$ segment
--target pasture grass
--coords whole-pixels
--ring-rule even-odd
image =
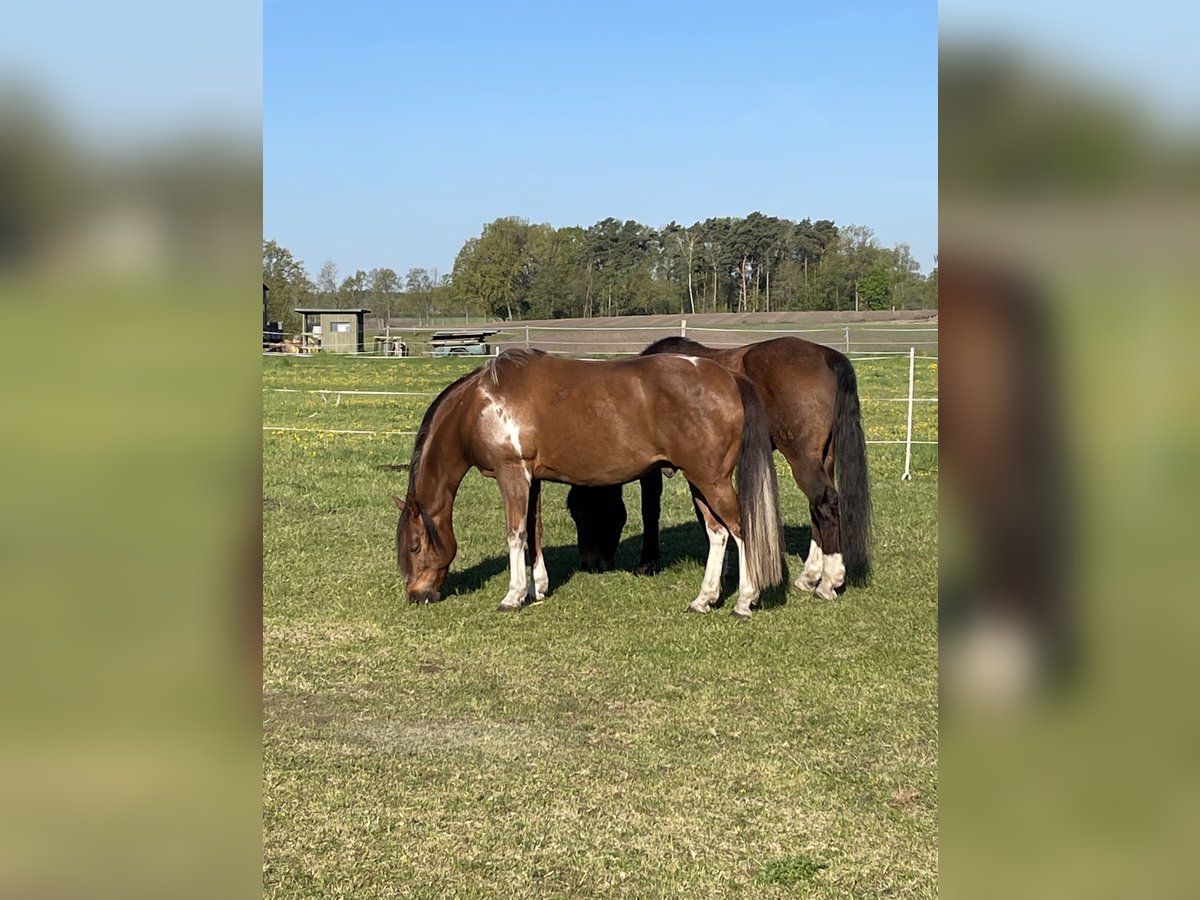
[[[705,543],[680,476],[663,484],[663,573],[647,579],[630,574],[640,547],[637,488],[625,488],[630,517],[617,558],[621,571],[580,573],[562,485],[542,489],[551,596],[515,615],[495,612],[509,580],[502,513],[495,484],[472,471],[462,484],[454,515],[459,547],[443,603],[421,608],[407,605],[393,555],[397,513],[389,495],[405,493],[407,474],[380,467],[407,462],[412,436],[264,431],[264,888],[266,897],[812,897],[934,896],[937,883],[937,448],[914,448],[914,480],[902,483],[903,446],[870,447],[875,505],[875,579],[829,604],[793,590],[740,624],[720,609],[705,617],[684,614],[702,578]],[[320,357],[264,360],[264,424],[302,428],[414,432],[433,394],[479,360],[361,360]],[[800,571],[808,544],[808,505],[777,456],[792,578]],[[863,398],[900,397],[907,391],[907,359],[858,364]],[[863,400],[869,438],[904,437],[904,403]],[[276,388],[412,391],[414,398],[280,393]],[[936,406],[919,404],[916,438],[936,439]],[[936,396],[936,368],[921,367],[918,396]],[[722,594],[736,592],[736,560],[731,558]]]

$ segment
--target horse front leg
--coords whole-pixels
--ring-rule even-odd
[[[530,602],[534,602],[544,600],[549,590],[549,580],[544,558],[542,537],[543,527],[541,509],[541,483],[538,478],[530,481],[527,517],[527,532],[532,537],[529,545],[533,576],[528,597]]]
[[[499,484],[505,509],[510,570],[510,581],[508,591],[498,607],[498,611],[515,611],[520,609],[526,600],[528,581],[525,556],[528,531],[531,479],[523,467],[513,467],[497,472],[497,480]]]
[[[663,477],[661,471],[656,469],[644,475],[640,479],[642,510],[643,534],[641,558],[633,573],[640,575],[649,575],[657,573],[660,569],[660,538],[659,531],[661,512],[661,497],[663,489]]]

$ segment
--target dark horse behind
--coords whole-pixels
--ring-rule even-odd
[[[733,615],[746,619],[761,590],[783,581],[782,530],[766,410],[752,382],[713,362],[676,356],[652,356],[606,362],[559,359],[539,351],[509,350],[450,385],[432,402],[420,426],[409,467],[409,485],[397,527],[397,556],[411,602],[438,601],[457,547],[452,524],[453,503],[464,474],[473,466],[499,484],[507,525],[510,583],[499,609],[512,610],[545,596],[550,585],[542,553],[540,491],[542,480],[593,486],[619,485],[665,466],[680,470],[689,483],[709,536],[709,555],[700,591],[689,609],[706,613],[719,595],[721,570],[729,535],[739,549],[739,593]],[[533,577],[526,577],[526,543]]]
[[[835,349],[793,337],[782,337],[727,350],[717,350],[682,337],[668,337],[652,343],[640,355],[676,354],[714,360],[726,368],[750,379],[762,395],[769,421],[772,444],[787,459],[797,484],[809,500],[813,534],[805,565],[795,585],[830,600],[847,580],[855,586],[870,582],[871,505],[867,459],[855,370],[847,357]],[[611,568],[626,516],[620,486],[600,488],[573,487],[568,494],[568,507],[577,525],[582,565],[590,571]],[[660,562],[659,525],[662,484],[658,469],[642,476],[643,544],[638,573],[656,572]]]

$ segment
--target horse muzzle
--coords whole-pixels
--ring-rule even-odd
[[[436,591],[422,590],[420,591],[412,591],[408,592],[408,599],[410,603],[417,604],[428,604],[438,602],[441,598],[441,594]]]

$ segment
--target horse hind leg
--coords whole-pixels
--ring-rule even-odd
[[[711,605],[719,596],[722,570],[729,532],[718,520],[693,487],[693,498],[704,522],[709,544],[709,551],[699,594],[687,608],[690,613],[708,613],[711,609]]]
[[[746,620],[750,619],[752,614],[752,606],[757,602],[760,593],[757,587],[753,584],[748,575],[748,565],[745,544],[741,537],[734,535],[739,557],[739,588],[738,601],[731,613],[734,618]]]
[[[808,553],[802,570],[795,582],[795,586],[803,591],[812,592],[816,589],[820,582],[823,571],[822,556],[818,530],[814,523]],[[817,520],[810,503],[810,511],[813,523]]]
[[[825,487],[823,471],[819,461],[790,452],[784,452],[792,470],[795,482],[808,499],[809,503],[811,536],[807,556],[802,570],[794,583],[797,588],[809,592],[814,591],[820,583],[823,570],[821,524],[825,514],[818,511],[818,500],[823,496]]]
[[[693,494],[697,499],[696,506],[705,519],[705,525],[710,537],[710,553],[701,595],[689,608],[697,612],[708,611],[707,604],[705,609],[697,609],[696,605],[704,596],[704,588],[712,577],[718,590],[728,536],[732,535],[738,549],[739,571],[739,583],[738,598],[731,615],[739,619],[749,619],[752,614],[752,605],[758,600],[760,592],[750,577],[746,549],[741,529],[738,499],[731,486],[722,482],[709,486],[708,492],[700,496],[694,487]],[[714,554],[714,532],[720,528],[719,552]]]
[[[809,499],[812,533],[812,537],[804,567],[794,585],[802,590],[814,592],[820,599],[833,600],[844,583],[846,574],[840,547],[840,500],[832,479],[832,460],[822,463],[814,460],[791,461],[794,476],[798,485]]]
[[[845,583],[846,571],[841,550],[840,531],[840,500],[836,491],[830,488],[823,500],[823,514],[825,522],[821,532],[825,545],[823,549],[821,562],[822,568],[821,579],[814,592],[820,599],[831,600],[836,598],[837,592]]]

